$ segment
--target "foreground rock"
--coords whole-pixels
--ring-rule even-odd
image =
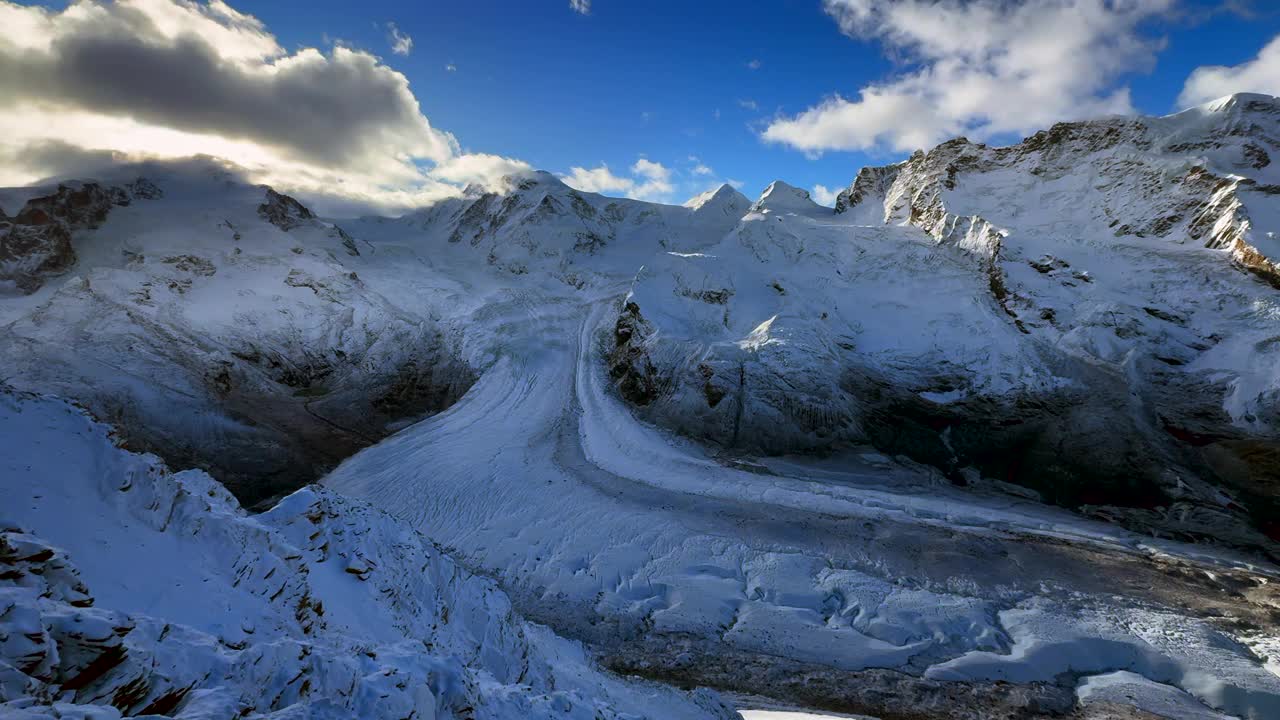
[[[114,448],[106,429],[60,401],[0,395],[0,436],[9,450],[0,469],[0,490],[7,500],[0,512],[0,714],[7,718],[161,716],[180,718],[609,718],[727,719],[735,715],[707,691],[686,693],[607,675],[586,658],[581,647],[521,620],[497,586],[460,568],[422,536],[364,505],[315,487],[297,491],[267,513],[249,518],[222,487],[201,471],[172,473],[154,458]]]

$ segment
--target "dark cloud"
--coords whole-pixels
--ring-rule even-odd
[[[90,150],[58,140],[43,140],[18,147],[0,146],[0,165],[13,168],[21,168],[30,175],[43,178],[90,176],[124,161],[119,153],[108,150]]]
[[[209,12],[181,12],[158,19],[128,4],[79,3],[62,14],[47,14],[43,27],[51,36],[42,48],[0,46],[0,108],[21,104],[40,104],[130,118],[153,125],[259,143],[279,149],[300,160],[327,166],[361,166],[411,157],[442,161],[456,152],[452,136],[432,128],[419,109],[406,78],[367,53],[337,46],[328,56],[312,49],[254,57],[253,48],[218,46],[203,37],[201,24],[227,24]],[[271,48],[275,40],[260,30],[240,28],[239,34],[223,36]],[[183,18],[189,27],[174,28],[174,17]],[[92,10],[90,22],[82,18],[85,9]]]

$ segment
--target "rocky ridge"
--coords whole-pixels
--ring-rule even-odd
[[[75,264],[76,256],[72,241],[72,232],[96,228],[105,221],[112,208],[129,205],[134,199],[154,199],[162,196],[162,191],[147,180],[141,178],[122,186],[105,187],[94,182],[61,184],[53,193],[28,200],[11,219],[0,208],[0,290],[7,286],[23,294],[29,294],[40,288],[47,277],[65,272]]]

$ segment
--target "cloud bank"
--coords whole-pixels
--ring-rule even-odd
[[[588,192],[596,192],[604,194],[618,194],[637,199],[655,201],[669,200],[675,188],[672,182],[672,171],[663,165],[641,157],[630,169],[630,176],[616,175],[606,164],[590,169],[579,167],[572,167],[569,174],[562,176],[562,180],[573,188]]]
[[[1120,83],[1126,75],[1151,68],[1162,43],[1139,32],[1142,24],[1171,10],[1175,0],[1030,0],[1018,3],[996,0],[824,0],[824,9],[851,38],[879,41],[887,53],[904,61],[904,72],[890,80],[861,87],[855,99],[835,95],[796,115],[777,118],[762,131],[762,139],[812,153],[834,150],[914,150],[960,134],[980,138],[1003,133],[1025,133],[1060,120],[1132,112],[1128,89]]]
[[[215,155],[241,165],[253,179],[300,191],[335,193],[386,209],[406,208],[458,192],[453,182],[496,182],[498,177],[483,174],[528,169],[511,159],[464,155],[454,135],[434,127],[422,112],[406,78],[370,53],[338,45],[327,53],[313,47],[287,52],[260,21],[217,0],[205,4],[183,0],[80,0],[59,11],[0,2],[0,75],[0,156],[6,160],[0,178],[6,185],[26,182],[92,161]],[[412,40],[392,28],[394,41],[408,53]]]
[[[1184,107],[1198,104],[1237,92],[1250,92],[1280,95],[1280,36],[1277,36],[1264,46],[1254,59],[1235,66],[1205,66],[1196,69],[1187,80],[1179,98],[1179,104]]]

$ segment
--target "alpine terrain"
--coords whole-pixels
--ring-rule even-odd
[[[129,165],[0,193],[0,716],[20,718],[733,718],[738,709],[794,708],[903,720],[991,718],[1280,718],[1280,98],[1239,93],[1168,117],[1123,117],[1059,124],[1003,148],[956,138],[892,166],[862,168],[829,208],[779,179],[753,201],[726,184],[676,207],[577,191],[547,172],[518,173],[398,217],[329,218],[211,158]]]

